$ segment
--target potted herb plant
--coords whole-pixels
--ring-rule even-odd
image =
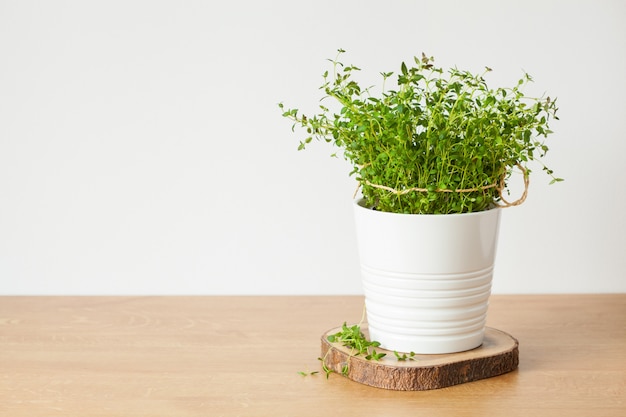
[[[482,343],[493,272],[501,208],[521,204],[527,196],[531,162],[535,162],[552,177],[552,182],[561,181],[541,162],[548,149],[544,141],[552,132],[548,125],[556,116],[556,102],[548,97],[533,98],[524,94],[523,89],[533,79],[526,73],[514,87],[491,89],[484,78],[490,69],[479,75],[454,68],[446,70],[436,66],[433,59],[422,54],[409,65],[402,63],[398,73],[382,72],[382,93],[374,94],[373,87],[364,88],[353,78],[360,68],[340,63],[341,49],[332,63],[332,73],[324,72],[321,90],[325,93],[317,114],[307,115],[279,103],[284,116],[307,132],[298,149],[303,149],[316,138],[334,145],[351,164],[362,195],[354,204],[358,243],[370,338],[389,350],[427,354],[459,352],[477,347]],[[512,202],[507,196],[507,185],[514,171],[521,173],[524,190],[520,198]],[[394,89],[385,86],[393,76],[398,81]]]

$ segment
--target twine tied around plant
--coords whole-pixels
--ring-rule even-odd
[[[527,169],[520,164],[516,164],[517,168],[523,173],[524,189],[522,195],[516,200],[512,202],[507,201],[503,196],[503,192],[505,188],[505,178],[504,174],[497,183],[484,186],[464,189],[437,189],[433,192],[439,192],[450,193],[454,192],[459,193],[464,193],[481,191],[493,188],[497,189],[500,199],[505,204],[497,204],[498,207],[505,208],[521,205],[527,199],[529,184],[529,177]],[[372,183],[366,180],[363,184],[393,193],[399,196],[407,194],[411,192],[428,192],[429,190],[425,188],[414,187],[401,190],[399,190],[386,186]],[[354,193],[353,198],[355,198],[361,185],[360,183]]]
[[[497,206],[504,208],[516,206],[520,205],[526,200],[528,193],[530,179],[529,177],[528,170],[520,164],[515,164],[523,174],[524,188],[522,195],[516,200],[512,202],[509,202],[504,198],[503,193],[505,186],[505,177],[503,176],[501,177],[500,182],[497,189],[499,194],[500,198],[504,204],[500,204]]]

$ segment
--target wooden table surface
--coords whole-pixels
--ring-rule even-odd
[[[399,392],[367,387],[334,374],[327,380],[323,374],[303,377],[297,372],[319,370],[320,335],[345,321],[356,324],[362,316],[363,298],[356,296],[240,297],[0,297],[0,417],[41,416],[213,416],[425,416],[626,416],[626,294],[604,295],[492,296],[488,325],[510,333],[520,341],[520,365],[517,371],[496,377],[433,391]]]

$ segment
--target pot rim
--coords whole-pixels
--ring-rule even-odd
[[[492,213],[497,211],[502,208],[495,205],[486,210],[479,211],[475,212],[465,213],[434,214],[420,214],[402,213],[398,213],[383,211],[374,210],[372,207],[368,207],[362,204],[366,200],[362,197],[358,197],[353,200],[353,205],[358,209],[366,210],[366,211],[374,213],[379,213],[380,215],[391,216],[421,216],[428,217],[426,216],[439,217],[461,217],[476,216],[487,215],[484,213]]]

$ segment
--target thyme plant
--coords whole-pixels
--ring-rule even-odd
[[[337,105],[335,112],[322,103],[317,114],[305,115],[295,108],[287,108],[281,103],[282,115],[293,121],[292,131],[298,126],[308,133],[298,148],[303,149],[315,139],[330,143],[339,148],[354,168],[349,175],[355,175],[367,205],[383,211],[420,214],[443,214],[482,211],[497,205],[517,205],[525,197],[511,204],[502,196],[514,167],[522,171],[526,188],[530,170],[528,163],[535,160],[552,178],[552,182],[561,181],[541,160],[549,149],[544,140],[552,133],[548,125],[556,116],[556,99],[527,97],[522,90],[532,79],[527,73],[511,88],[489,88],[484,78],[490,69],[479,75],[453,68],[448,70],[435,66],[433,58],[423,55],[410,65],[402,63],[397,76],[397,87],[388,90],[384,86],[395,73],[382,72],[383,92],[377,96],[372,93],[372,87],[364,88],[353,78],[360,68],[344,64],[338,60],[345,51],[340,49],[336,58],[332,60],[332,73],[323,73],[323,99],[333,99]]]

